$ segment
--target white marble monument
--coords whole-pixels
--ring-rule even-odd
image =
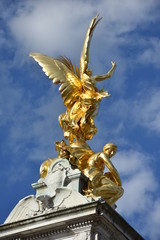
[[[51,240],[63,240],[61,239],[70,240],[112,240],[116,239],[121,240],[131,239],[135,240],[139,240],[143,239],[117,212],[104,201],[101,199],[89,199],[83,195],[83,188],[87,181],[86,177],[77,169],[73,170],[67,159],[62,159],[58,158],[50,166],[47,174],[45,178],[40,178],[36,183],[32,184],[33,188],[36,189],[36,195],[30,195],[19,201],[18,203],[9,215],[4,224],[0,226],[0,239],[7,240],[31,240],[35,239],[44,240],[44,239]]]

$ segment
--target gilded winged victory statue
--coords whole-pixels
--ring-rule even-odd
[[[115,152],[116,146],[112,144],[107,145],[109,150],[114,154],[100,153],[98,155],[94,153],[86,142],[86,140],[90,140],[96,134],[97,129],[94,123],[94,119],[98,112],[100,100],[111,95],[106,91],[100,90],[96,87],[96,82],[102,81],[111,77],[114,71],[116,66],[115,62],[111,62],[113,67],[105,74],[92,76],[92,70],[88,68],[89,60],[89,48],[93,32],[96,26],[101,19],[97,16],[92,19],[85,37],[80,59],[80,71],[77,65],[74,67],[71,61],[67,58],[62,57],[58,58],[52,58],[39,53],[30,53],[30,56],[34,58],[42,68],[46,75],[56,84],[60,84],[59,90],[64,101],[64,105],[66,106],[66,112],[59,116],[59,123],[64,132],[64,136],[69,142],[68,146],[64,140],[60,142],[56,142],[56,148],[59,153],[59,157],[65,158],[69,159],[70,163],[81,170],[88,178],[88,187],[85,191],[87,196],[102,196],[109,204],[113,204],[123,193],[123,189],[121,187],[121,182],[117,171],[111,162],[110,157],[115,154]],[[110,173],[105,175],[102,173],[105,165],[110,171]],[[96,161],[96,165],[92,163]]]

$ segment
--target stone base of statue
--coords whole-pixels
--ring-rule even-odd
[[[67,159],[61,159],[57,158],[50,166],[47,174],[45,178],[40,178],[37,183],[31,184],[36,191],[36,195],[30,195],[19,201],[6,220],[4,224],[0,226],[0,239],[19,240],[45,239],[50,240],[56,239],[75,240],[98,240],[117,239],[121,240],[130,239],[143,239],[117,212],[104,201],[101,199],[91,199],[83,195],[83,190],[87,183],[87,178],[77,169],[73,170]]]

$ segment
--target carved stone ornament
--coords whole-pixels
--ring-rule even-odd
[[[83,190],[82,190],[86,183],[88,179],[77,169],[73,170],[68,160],[64,159],[56,158],[50,166],[48,170],[47,174],[45,178],[41,178],[35,183],[31,185],[36,191],[36,196],[32,195],[28,196],[21,200],[19,202],[12,211],[4,223],[7,223],[29,218],[37,215],[44,214],[48,212],[55,211],[58,209],[71,207],[82,204],[88,203],[91,200],[81,194]]]

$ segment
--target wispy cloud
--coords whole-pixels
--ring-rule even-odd
[[[75,58],[79,54],[84,36],[84,28],[89,26],[85,24],[98,12],[104,17],[103,23],[103,32],[97,29],[98,38],[100,38],[103,43],[107,40],[107,45],[109,46],[115,44],[112,50],[113,52],[120,40],[119,35],[135,30],[140,23],[146,23],[154,20],[157,16],[151,11],[156,8],[157,1],[149,0],[144,4],[144,1],[138,2],[140,1],[129,2],[125,0],[121,3],[117,0],[113,2],[109,1],[104,1],[94,4],[89,1],[85,2],[85,8],[83,1],[76,2],[71,0],[69,1],[62,1],[59,3],[56,1],[48,1],[40,0],[38,5],[36,1],[19,2],[18,7],[14,10],[16,14],[8,19],[8,25],[14,37],[18,44],[19,48],[23,48],[24,51],[36,51],[43,52],[47,54],[63,54],[71,56]],[[72,16],[70,13],[72,10]]]
[[[160,64],[159,51],[160,53],[160,39],[155,37],[147,40],[146,40],[143,46],[143,50],[139,56],[137,60],[139,61],[137,62],[150,66],[148,65],[153,65],[154,67],[159,68]]]
[[[139,125],[144,126],[147,130],[154,131],[158,133],[160,132],[160,103],[159,99],[160,93],[160,89],[158,88],[155,89],[151,87],[149,90],[143,91],[143,92],[138,99],[134,102],[133,115],[136,124],[137,123]]]
[[[119,200],[118,205],[118,211],[123,215],[127,217],[129,221],[133,221],[136,219],[135,225],[137,229],[143,229],[143,234],[148,235],[148,239],[159,239],[160,235],[157,230],[159,227],[159,218],[157,214],[157,209],[158,203],[160,199],[160,195],[158,199],[157,196],[158,185],[157,180],[154,176],[154,171],[152,168],[152,164],[153,158],[147,154],[143,152],[136,151],[135,149],[129,149],[117,153],[117,154],[113,160],[116,166],[119,171],[123,181],[123,186],[125,190],[124,197]],[[153,223],[154,227],[151,227],[151,217],[155,223]],[[150,231],[148,231],[148,227],[150,224]],[[143,227],[141,226],[143,221]],[[157,199],[155,202],[155,198]]]

